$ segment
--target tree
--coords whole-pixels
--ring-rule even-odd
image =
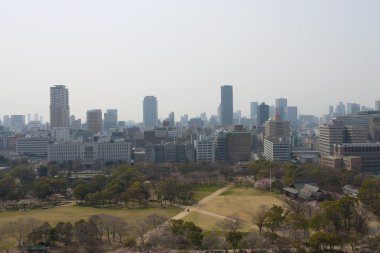
[[[137,182],[133,182],[128,188],[126,192],[127,199],[131,200],[133,204],[134,201],[138,202],[140,208],[143,202],[145,207],[146,206],[148,202],[149,196],[150,196],[148,186],[140,182],[136,181]]]
[[[155,231],[157,231],[159,225],[166,221],[167,220],[166,217],[156,214],[158,213],[154,213],[150,215],[149,215],[146,220],[147,223],[152,225]]]
[[[82,202],[85,198],[87,194],[92,193],[93,193],[94,190],[91,185],[92,184],[82,183],[78,185],[74,188],[74,196]]]
[[[10,176],[6,176],[6,177],[0,180],[0,199],[7,200],[15,200],[20,198],[21,196],[21,187],[20,185],[16,183],[15,179]]]
[[[241,227],[242,229],[243,223],[241,219],[238,215],[232,215],[222,220],[217,222],[217,225],[223,229],[227,231],[237,232]]]
[[[158,198],[161,202],[162,204],[162,200],[165,201],[169,201],[170,205],[171,204],[174,202],[176,195],[177,183],[175,179],[173,178],[167,178],[159,182],[157,189],[157,196]]]
[[[262,233],[262,229],[266,221],[269,211],[269,207],[265,205],[261,205],[255,214],[253,214],[252,219],[254,224],[259,228],[259,231],[260,235]]]
[[[28,235],[34,228],[38,227],[41,223],[41,222],[35,219],[31,219],[21,218],[20,219],[10,222],[7,223],[2,226],[2,234],[6,234],[10,237],[11,237],[15,238],[18,243],[19,246],[23,246],[25,241],[26,241]]]
[[[227,242],[229,242],[233,248],[234,250],[235,253],[237,248],[239,244],[243,237],[241,232],[239,231],[229,231],[227,234],[226,238]]]
[[[38,177],[44,177],[48,175],[48,171],[49,171],[47,166],[43,165],[37,168]]]
[[[19,165],[12,169],[11,170],[10,172],[12,177],[14,178],[18,178],[20,181],[22,185],[27,185],[31,183],[36,177],[36,175],[35,171],[31,168],[25,165]]]
[[[213,231],[205,237],[202,244],[204,249],[209,250],[212,252],[213,252],[213,250],[221,248],[223,242],[222,238],[219,237],[215,231]]]
[[[28,240],[34,244],[41,242],[45,244],[46,244],[48,240],[48,236],[51,229],[51,227],[49,223],[47,221],[39,226],[32,229],[32,230],[28,235]]]
[[[322,251],[326,251],[326,250],[328,247],[331,251],[334,247],[334,246],[338,245],[341,243],[340,238],[336,235],[328,233],[322,232],[315,232],[311,237],[309,241],[311,247],[318,252]]]
[[[74,226],[69,222],[65,223],[63,222],[59,222],[55,227],[55,234],[57,239],[56,239],[57,241],[63,243],[65,246],[69,245],[72,241],[74,234]]]
[[[147,238],[147,234],[149,230],[149,225],[145,222],[147,221],[140,221],[139,223],[138,221],[136,228],[140,246],[143,248],[145,247],[145,242]]]
[[[188,222],[181,220],[171,220],[170,223],[170,229],[173,234],[177,236],[177,241],[179,241],[180,248],[186,249],[192,246],[197,248],[201,247],[204,237],[202,229],[194,224],[193,222]]]
[[[240,217],[236,215],[232,215],[218,222],[217,225],[224,229],[227,233],[226,237],[226,241],[230,243],[233,248],[235,253],[239,243],[242,239],[242,233],[238,230],[242,228],[243,223]]]
[[[100,244],[98,238],[98,233],[96,224],[94,222],[90,221],[87,222],[83,220],[81,220],[76,223],[75,222],[74,231],[75,237],[80,244],[85,250],[86,252],[91,253],[95,253],[100,251]]]
[[[278,229],[281,226],[285,219],[288,213],[288,212],[284,210],[285,209],[280,206],[276,205],[273,205],[270,209],[268,213],[267,212],[267,217],[265,225],[273,234],[277,228]]]

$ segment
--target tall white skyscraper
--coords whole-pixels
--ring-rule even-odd
[[[50,87],[50,120],[51,128],[60,127],[69,127],[70,125],[69,114],[70,116],[69,103],[69,93],[67,88],[63,85],[55,85],[54,87]]]
[[[143,120],[144,128],[149,129],[151,129],[157,126],[158,120],[158,110],[157,101],[156,97],[152,96],[147,96],[144,98],[143,105]]]

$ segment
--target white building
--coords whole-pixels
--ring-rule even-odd
[[[79,142],[62,142],[60,143],[51,143],[48,148],[48,159],[49,161],[53,161],[59,163],[63,163],[71,161],[80,161],[81,159],[81,143]]]
[[[291,148],[290,142],[289,140],[277,141],[267,140],[269,139],[264,139],[264,157],[268,160],[275,162],[285,162],[290,160]]]
[[[48,148],[50,140],[49,138],[18,138],[16,142],[16,150],[17,154],[21,155],[38,156],[44,157],[48,156]]]
[[[111,162],[117,162],[130,163],[130,143],[127,141],[121,140],[117,140],[113,142],[89,142],[85,143],[75,142],[66,142],[50,143],[48,151],[48,160],[52,162],[62,163],[66,162],[75,161],[79,161],[83,164],[88,165],[94,164],[95,162],[99,162],[103,164]]]
[[[215,149],[214,140],[212,139],[200,139],[202,140],[198,140],[194,141],[195,145],[196,153],[196,157],[197,161],[204,161],[211,162],[215,162]]]

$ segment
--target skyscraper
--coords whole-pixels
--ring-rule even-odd
[[[104,130],[108,130],[112,128],[117,128],[118,118],[118,110],[116,109],[107,109],[106,113],[104,113]]]
[[[277,112],[279,114],[280,120],[286,120],[286,113],[287,103],[287,99],[283,98],[279,98],[275,100],[276,113],[275,111],[274,114],[275,116]]]
[[[375,109],[376,111],[380,111],[380,98],[379,100],[375,101]]]
[[[346,107],[347,111],[347,114],[354,114],[358,112],[360,112],[360,105],[356,103],[347,103]]]
[[[262,126],[269,118],[269,105],[264,104],[266,103],[261,103],[258,107],[257,124],[258,127]]]
[[[257,118],[258,104],[258,102],[251,102],[250,105],[250,119],[253,120]]]
[[[298,118],[298,108],[295,106],[288,106],[286,111],[287,119],[290,123],[292,126],[296,126]]]
[[[158,121],[158,110],[157,101],[156,97],[152,96],[147,96],[144,98],[143,105],[143,120],[144,128],[148,129],[150,128],[151,129],[155,127],[157,125]]]
[[[252,126],[257,124],[257,116],[258,112],[257,114],[258,108],[258,102],[251,102],[250,105],[250,127],[252,127]]]
[[[69,93],[67,88],[63,85],[55,85],[54,87],[50,87],[50,120],[51,128],[58,127],[69,127],[70,125],[69,114],[70,114],[69,105]]]
[[[87,113],[87,129],[90,134],[93,135],[97,134],[102,132],[102,111],[99,109],[95,109],[91,110],[88,110]]]
[[[223,85],[225,86],[221,86],[221,102],[220,106],[221,114],[221,124],[224,125],[232,125],[233,123],[233,87],[230,85]]]

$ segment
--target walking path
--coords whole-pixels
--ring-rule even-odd
[[[182,219],[186,216],[192,211],[208,215],[216,218],[221,219],[228,218],[225,216],[221,215],[207,211],[201,209],[201,206],[212,200],[224,192],[230,189],[234,185],[225,185],[227,186],[221,188],[199,201],[199,203],[195,205],[191,206],[180,206],[185,209],[184,210],[176,215],[172,217],[160,225],[157,229],[157,231],[153,229],[144,234],[145,240],[149,238],[151,234],[157,232],[161,230],[167,225],[169,224],[170,220],[174,219],[177,220]]]
[[[198,210],[198,212],[204,211],[203,212],[205,215],[206,213],[205,212],[209,213],[212,216],[219,216],[216,218],[225,218],[224,216],[218,215],[210,212],[205,211],[200,209],[201,206],[212,200],[218,196],[232,187],[232,185],[228,185],[226,186],[221,188],[211,194],[199,201],[199,203],[192,206],[183,206],[181,207],[185,209],[184,210],[168,220],[174,219],[179,220],[177,219],[182,219],[190,213],[190,211],[194,211]]]

